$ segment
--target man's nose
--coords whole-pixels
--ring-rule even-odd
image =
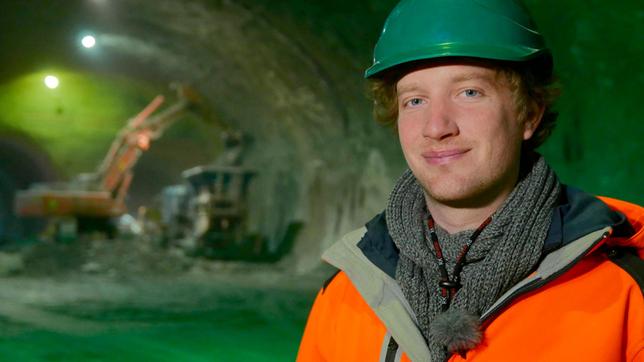
[[[454,119],[454,114],[448,101],[436,99],[430,101],[429,107],[427,108],[424,121],[423,134],[424,137],[436,140],[442,140],[457,135],[459,132],[458,126]]]

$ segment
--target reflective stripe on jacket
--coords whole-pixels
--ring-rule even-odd
[[[568,187],[565,201],[554,211],[552,225],[544,249],[545,256],[535,271],[504,294],[481,318],[484,334],[482,342],[464,356],[452,355],[448,361],[501,361],[510,360],[533,361],[644,361],[644,301],[642,288],[644,278],[644,208],[614,199],[603,199],[605,203]],[[298,361],[430,361],[429,352],[411,309],[394,277],[397,255],[388,234],[383,234],[383,217],[378,224],[373,221],[365,227],[348,234],[324,253],[323,259],[341,270],[318,294],[309,317],[298,354]]]

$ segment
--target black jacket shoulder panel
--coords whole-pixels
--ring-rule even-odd
[[[375,265],[391,277],[395,279],[395,272],[399,257],[399,251],[395,245],[388,231],[385,212],[383,211],[366,224],[367,231],[357,245],[368,259]]]
[[[613,235],[620,236],[625,236],[632,232],[632,227],[622,213],[612,210],[603,202],[597,198],[571,186],[563,186],[560,197],[558,206],[553,210],[551,224],[549,231],[544,244],[544,251],[547,253],[571,242],[591,232],[598,230],[607,226],[612,226],[614,230]]]
[[[644,296],[644,260],[640,259],[634,248],[610,248],[607,253],[610,260],[627,272],[638,284]]]

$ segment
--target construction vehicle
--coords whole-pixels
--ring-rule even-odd
[[[256,171],[243,165],[244,138],[240,132],[227,130],[221,134],[224,150],[212,164],[193,167],[182,172],[183,184],[164,187],[161,197],[161,219],[166,242],[182,248],[190,255],[225,260],[237,260],[271,262],[279,260],[292,246],[297,232],[302,224],[292,222],[277,249],[271,251],[269,240],[263,235],[249,232],[247,223],[248,215],[248,192],[253,180],[257,175]]]
[[[177,85],[178,101],[155,115],[153,115],[165,101],[164,95],[158,95],[139,113],[128,121],[126,125],[119,131],[107,154],[95,172],[80,174],[68,182],[38,183],[31,185],[29,189],[17,192],[14,205],[16,214],[22,217],[34,217],[47,218],[52,221],[55,239],[72,240],[80,233],[88,231],[99,231],[107,233],[111,238],[115,230],[110,220],[127,212],[125,201],[133,176],[133,169],[143,152],[149,149],[151,142],[162,136],[165,130],[184,115],[190,107],[198,102],[198,96],[190,87]]]

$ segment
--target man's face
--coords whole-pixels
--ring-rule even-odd
[[[480,65],[464,64],[440,64],[407,73],[397,84],[398,104],[398,132],[404,155],[410,168],[423,187],[429,202],[458,207],[481,207],[507,195],[513,189],[518,176],[521,142],[531,137],[537,125],[540,114],[534,119],[523,121],[519,120],[512,92],[505,77],[492,68]]]

